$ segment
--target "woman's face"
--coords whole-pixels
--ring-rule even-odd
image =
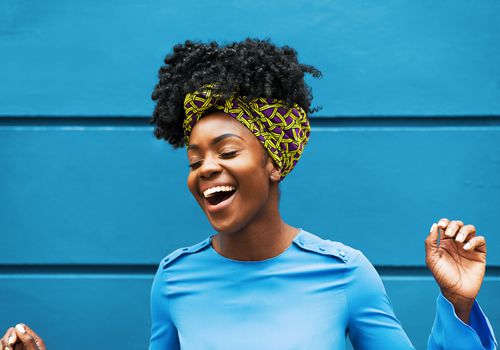
[[[271,183],[279,181],[279,174],[260,142],[245,126],[230,116],[222,112],[215,112],[206,115],[197,122],[192,130],[188,147],[188,158],[191,169],[187,181],[189,189],[203,210],[214,229],[221,233],[233,233],[241,230],[258,217],[271,209],[270,194]]]

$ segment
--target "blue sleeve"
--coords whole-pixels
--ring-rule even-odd
[[[437,307],[436,316],[430,337],[428,341],[428,350],[452,349],[456,350],[483,349],[492,350],[497,348],[497,343],[491,326],[487,318],[475,300],[469,319],[469,324],[465,324],[456,314],[453,305],[440,293],[437,299]]]
[[[349,321],[348,330],[350,339],[355,349],[368,349],[372,350],[381,349],[414,349],[409,339],[405,333],[396,317],[379,275],[369,261],[361,252],[355,251],[349,261],[350,268],[346,276],[346,295],[349,312]],[[457,350],[496,349],[496,340],[488,320],[476,302],[471,312],[469,325],[462,322],[455,314],[452,304],[440,294],[437,301],[436,318],[428,342],[427,350]]]
[[[161,263],[154,278],[151,291],[151,333],[149,350],[179,350],[180,347],[177,330],[170,317],[169,306],[167,292],[167,280],[161,265]]]
[[[360,251],[354,251],[348,262],[349,268],[346,276],[346,296],[349,314],[348,333],[352,344],[355,349],[365,349],[376,350],[380,349],[403,350],[414,349],[408,337],[402,328],[400,323],[394,314],[393,309],[382,282],[377,272],[365,256]]]

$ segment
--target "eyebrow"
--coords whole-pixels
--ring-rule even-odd
[[[234,137],[241,139],[243,141],[244,141],[243,138],[238,135],[230,133],[226,133],[218,136],[213,139],[210,144],[213,146],[227,138]],[[195,144],[189,144],[188,146],[188,150],[192,150],[199,149],[199,146]]]

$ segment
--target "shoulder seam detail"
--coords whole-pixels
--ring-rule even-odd
[[[305,250],[311,251],[323,255],[327,255],[335,257],[341,260],[342,262],[347,263],[349,259],[350,255],[347,249],[344,248],[344,245],[339,242],[329,240],[325,240],[303,230],[294,242],[301,248]]]
[[[187,247],[180,248],[174,251],[165,257],[162,261],[162,269],[166,269],[168,265],[169,265],[174,261],[180,257],[187,254],[192,254],[198,252],[209,245],[210,243],[210,237],[203,241],[194,245]]]

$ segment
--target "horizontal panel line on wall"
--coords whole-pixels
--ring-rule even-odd
[[[495,116],[420,116],[402,117],[380,116],[348,117],[312,117],[311,122],[312,126],[317,128],[330,127],[372,127],[376,128],[383,127],[475,127],[500,126],[500,115]],[[138,127],[153,128],[149,123],[150,117],[122,117],[118,116],[114,117],[49,117],[45,116],[39,117],[32,117],[0,116],[0,127],[93,127]]]
[[[157,265],[149,264],[94,264],[90,265],[54,264],[47,264],[25,265],[17,264],[7,265],[0,265],[0,276],[8,276],[17,275],[21,276],[30,275],[94,275],[135,276],[152,277],[155,273],[158,267]],[[404,278],[431,277],[429,270],[424,266],[386,266],[378,265],[374,267],[382,277],[393,278]],[[500,266],[488,266],[486,270],[486,278],[500,278]]]
[[[13,264],[11,265],[0,265],[0,275],[23,274],[42,274],[46,275],[57,274],[85,275],[89,274],[116,275],[124,274],[129,275],[152,275],[155,273],[158,266],[150,264],[91,264],[87,265],[77,264],[41,264],[27,265]]]

